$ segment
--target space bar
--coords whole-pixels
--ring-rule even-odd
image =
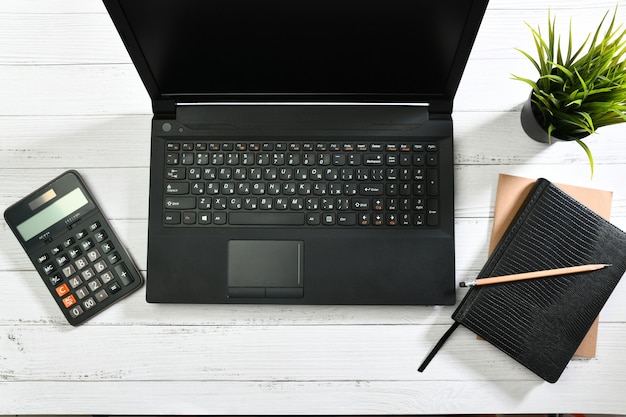
[[[303,225],[305,218],[304,213],[283,213],[267,212],[263,213],[241,212],[233,212],[229,214],[229,224],[236,225]]]

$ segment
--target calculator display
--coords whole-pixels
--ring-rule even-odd
[[[17,231],[19,232],[24,241],[28,241],[59,221],[66,217],[88,204],[88,200],[83,193],[80,188],[76,188],[52,204],[23,222],[16,226]]]

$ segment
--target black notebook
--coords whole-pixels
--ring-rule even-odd
[[[479,274],[478,278],[560,268],[579,265],[605,263],[613,266],[592,272],[474,287],[470,289],[452,316],[455,322],[420,367],[421,372],[454,329],[462,324],[510,356],[548,382],[556,382],[626,270],[626,234],[545,179],[539,179],[509,228]]]

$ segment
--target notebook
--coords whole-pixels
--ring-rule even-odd
[[[521,177],[503,174],[499,174],[496,196],[492,232],[489,247],[489,254],[493,251],[504,234],[535,184],[535,179]],[[565,184],[554,184],[578,201],[608,221],[610,221],[613,192]],[[596,320],[575,353],[576,357],[592,358],[596,356],[596,349],[598,329],[598,318]]]
[[[626,234],[545,179],[539,179],[503,237],[479,274],[479,278],[597,263],[610,264],[611,266],[597,271],[475,287],[470,289],[451,317],[456,321],[421,366],[421,371],[455,328],[462,324],[510,356],[548,382],[556,382],[559,378],[626,270]]]
[[[371,0],[352,2],[328,0],[300,1],[103,0],[108,11],[151,98],[154,115],[152,120],[147,276],[148,302],[191,303],[368,304],[451,304],[455,302],[454,240],[453,101],[488,0],[441,0],[435,1]]]

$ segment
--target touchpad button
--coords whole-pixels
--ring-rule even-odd
[[[228,255],[228,288],[264,288],[268,289],[279,288],[303,288],[303,241],[245,240],[234,240],[229,242]],[[300,297],[303,291],[299,291]]]

